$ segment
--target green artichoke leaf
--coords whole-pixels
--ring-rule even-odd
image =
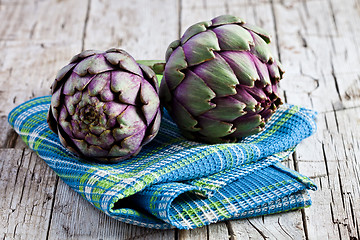
[[[246,111],[244,111],[246,104],[237,100],[237,99],[230,97],[226,97],[222,98],[215,98],[212,102],[216,104],[216,107],[210,110],[204,114],[202,115],[208,118],[224,121],[232,121],[241,116],[246,114]]]
[[[257,133],[261,131],[265,125],[264,119],[262,118],[260,114],[256,114],[254,115],[237,120],[236,119],[234,123],[236,130],[231,136],[241,137],[246,136]]]
[[[234,137],[239,138],[245,137],[256,134],[262,131],[264,129],[260,127],[256,127],[254,128],[249,130],[243,131],[235,132],[231,135],[230,136],[230,137]]]
[[[159,94],[159,96],[162,103],[164,105],[168,108],[170,108],[170,106],[166,105],[171,101],[172,97],[172,96],[168,87],[167,82],[165,78],[165,76],[163,76],[163,80],[162,78]]]
[[[107,102],[111,102],[114,101],[115,97],[113,92],[111,90],[111,81],[108,81],[105,85],[103,89],[99,93],[99,94],[101,101]]]
[[[82,60],[83,59],[88,57],[91,56],[98,54],[100,54],[103,52],[96,50],[86,50],[74,56],[70,61],[70,63],[74,63]]]
[[[218,51],[221,50],[219,44],[216,34],[212,31],[207,31],[198,34],[189,39],[183,46],[184,51],[186,59],[187,62],[189,66],[193,66],[201,63],[215,58],[214,51]]]
[[[66,133],[60,128],[58,128],[58,130],[57,134],[59,137],[59,139],[62,145],[64,146],[72,152],[74,153],[78,153],[77,152],[73,147],[73,146],[70,146],[68,142],[65,140],[64,136],[66,136]],[[74,143],[71,140],[70,144]],[[76,145],[74,146],[75,148],[76,146]],[[74,140],[76,139],[71,139]]]
[[[51,106],[53,113],[56,113],[53,111],[56,111],[57,114],[57,112],[57,110],[55,108],[59,107],[61,103],[61,95],[63,88],[63,86],[61,86],[58,90],[53,93],[51,100]],[[55,119],[59,118],[58,117],[58,114],[54,115]]]
[[[238,25],[234,24],[228,24],[226,25],[222,25],[211,30],[216,34],[216,35],[218,39],[221,50],[229,50],[236,51],[236,50],[240,51],[244,50],[246,51],[250,50],[250,45],[254,45],[253,39],[250,33],[245,29]]]
[[[211,21],[204,21],[195,24],[189,27],[185,32],[180,40],[182,45],[186,43],[189,39],[197,34],[198,34],[207,30],[208,27],[212,25]]]
[[[271,82],[268,69],[267,64],[262,63],[261,60],[256,57],[254,57],[252,58],[255,64],[260,80],[260,82],[262,85],[264,87],[271,84]]]
[[[147,125],[150,125],[156,114],[160,104],[159,98],[157,93],[150,83],[146,81],[143,81],[141,85],[140,94],[140,99],[143,104],[141,108],[143,113],[146,120]]]
[[[87,154],[85,155],[93,158],[94,157],[104,157],[108,155],[108,151],[98,146],[94,145],[89,145],[91,146],[87,146],[86,150],[82,153]]]
[[[277,66],[277,62],[274,61],[272,64],[267,64],[267,66],[269,73],[270,76],[277,81],[278,81],[282,78],[281,77],[278,65]]]
[[[120,146],[116,145],[112,146],[112,147],[109,152],[108,156],[118,157],[119,156],[123,156],[131,154],[136,154],[134,153],[140,151],[141,147],[142,146],[140,146],[145,134],[145,129],[143,129],[138,132],[127,137],[121,140]]]
[[[110,73],[111,72],[103,72],[105,73],[98,74],[94,77],[88,85],[88,89],[90,97],[91,96],[95,96],[99,94],[103,90],[111,76]]]
[[[96,75],[91,75],[79,76],[78,74],[74,73],[72,73],[64,84],[63,87],[63,94],[68,95],[74,95],[76,91],[76,90],[81,91],[83,91],[86,87]]]
[[[203,80],[191,71],[188,70],[185,78],[182,82],[176,89],[174,92],[178,101],[194,116],[198,116],[203,113],[215,107],[215,105],[211,101],[216,95],[208,86]]]
[[[92,134],[99,135],[103,133],[106,129],[106,127],[98,125],[93,125],[95,126],[90,126],[89,129]]]
[[[166,63],[169,59],[169,58],[175,49],[180,46],[181,43],[180,40],[173,40],[175,41],[171,42],[166,51],[165,58]]]
[[[91,133],[89,133],[85,136],[85,140],[88,144],[93,145],[100,146],[100,147],[105,149],[112,145],[115,141],[114,137],[112,135],[110,130],[105,130],[98,136]]]
[[[233,124],[221,121],[200,116],[198,119],[199,124],[198,125],[200,129],[199,133],[205,136],[213,138],[217,138],[226,136],[232,133],[237,129],[233,128]]]
[[[107,61],[113,65],[120,67],[122,69],[138,75],[142,77],[143,77],[142,71],[141,70],[139,66],[136,62],[130,55],[123,51],[121,53],[123,54],[118,54],[118,52],[115,52],[107,51],[105,55],[104,53],[104,56]]]
[[[227,24],[229,24],[235,23],[242,24],[246,22],[242,19],[238,17],[230,15],[221,15],[211,20],[212,24],[212,26],[217,26]]]
[[[104,111],[104,112],[108,117],[110,119],[114,118],[118,116],[126,109],[127,105],[128,104],[123,104],[115,102],[106,102],[103,107]]]
[[[169,90],[174,90],[181,82],[184,79],[185,75],[181,70],[186,69],[188,65],[186,61],[185,60],[185,55],[182,47],[177,47],[174,51],[169,58],[169,59],[166,64],[165,68],[164,73],[165,80],[168,86]]]
[[[112,157],[125,156],[129,154],[130,154],[130,149],[126,149],[121,147],[117,145],[113,145],[108,154],[109,157]]]
[[[198,131],[201,129],[197,127],[198,122],[194,118],[186,109],[185,107],[174,98],[172,101],[172,107],[171,105],[172,111],[171,113],[174,120],[175,120],[179,127],[187,131],[194,132]]]
[[[66,107],[68,111],[71,116],[75,114],[76,109],[76,105],[81,101],[82,93],[81,91],[78,91],[74,93],[76,94],[70,95],[65,95],[65,99],[64,102]]]
[[[257,70],[252,57],[247,53],[249,52],[240,51],[242,52],[234,51],[223,51],[225,52],[221,52],[221,55],[226,61],[228,63],[235,74],[240,84],[253,87],[255,82],[256,81],[260,79]]]
[[[81,101],[78,104],[78,106],[80,109],[83,108],[88,105],[93,105],[95,100],[95,102],[99,101],[97,99],[90,96],[88,92],[84,91],[82,95]]]
[[[121,147],[127,149],[131,151],[129,152],[133,152],[135,151],[139,148],[142,141],[144,137],[146,129],[142,129],[136,133],[122,140],[121,145]]]
[[[51,87],[52,93],[53,94],[56,90],[57,92],[58,87],[61,86],[62,81],[65,76],[73,69],[76,64],[77,63],[72,63],[67,65],[58,71],[56,78]]]
[[[193,68],[193,72],[198,76],[210,87],[213,92],[215,92],[217,97],[222,97],[236,94],[235,86],[240,83],[239,82],[236,76],[233,71],[223,58],[219,54],[215,53],[215,58],[210,61],[205,62]]]
[[[235,89],[237,90],[237,94],[233,96],[231,97],[233,97],[241,102],[245,103],[246,105],[246,106],[245,110],[248,112],[255,112],[259,110],[259,104],[257,100],[249,93],[248,93],[244,87],[239,86]]]
[[[110,87],[113,92],[119,93],[119,100],[123,103],[131,104],[132,105],[136,105],[138,93],[140,89],[141,84],[144,80],[139,76],[127,72],[119,71],[112,71],[111,74],[111,78]]]
[[[144,121],[141,116],[142,115],[141,110],[131,105],[127,105],[129,106],[116,118],[118,123],[120,126],[117,128],[113,129],[113,135],[117,141],[121,140],[138,132],[146,128],[146,125]]]
[[[67,135],[71,138],[73,138],[74,137],[72,133],[72,127],[70,123],[65,121],[61,121],[63,122],[60,122],[60,125],[64,132],[66,132]]]
[[[277,64],[280,75],[280,79],[284,78],[283,77],[284,72],[285,73],[284,67],[283,66],[279,60],[276,60],[276,64]]]
[[[73,72],[77,73],[80,76],[84,76],[88,74],[88,73],[93,75],[104,72],[109,71],[114,69],[114,66],[110,65],[105,59],[103,55],[95,55],[88,57],[79,62],[73,70]]]
[[[57,125],[57,121],[54,117],[53,113],[52,112],[52,107],[50,107],[48,111],[47,118],[47,122],[49,126],[50,129],[55,133],[57,133],[58,129]]]
[[[148,65],[143,64],[139,64],[140,67],[143,72],[144,78],[149,80],[149,83],[153,86],[157,93],[159,90],[159,82],[157,76],[154,71],[156,71],[152,69],[154,68],[156,69],[159,64],[163,66],[161,73],[163,73],[164,69],[164,64],[162,64],[158,62],[153,65],[153,67],[149,67]]]
[[[265,30],[260,27],[253,25],[245,23],[245,24],[241,25],[245,28],[252,31],[253,32],[259,35],[266,43],[270,43],[271,42],[271,38],[270,34],[265,31]]]
[[[154,120],[152,122],[148,127],[147,130],[147,134],[144,138],[142,144],[143,145],[144,145],[150,142],[157,134],[159,130],[161,122],[161,112],[160,108],[159,108]]]
[[[256,56],[264,63],[273,62],[273,58],[270,50],[267,43],[258,35],[253,33],[251,34],[254,40],[255,44],[255,45],[251,47],[251,52]]]

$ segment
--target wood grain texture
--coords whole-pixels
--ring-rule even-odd
[[[287,70],[286,79],[280,84],[285,91],[287,102],[313,108],[318,111],[318,129],[316,134],[298,146],[295,157],[296,164],[300,172],[311,177],[319,187],[318,192],[311,193],[313,204],[311,208],[303,210],[303,215],[306,237],[310,239],[359,239],[359,191],[360,187],[359,174],[359,131],[360,116],[359,109],[360,105],[359,90],[359,52],[358,48],[359,34],[353,31],[359,21],[358,3],[354,1],[343,2],[339,1],[284,1],[274,3],[274,14],[277,26],[279,46],[279,52],[282,61]]]
[[[2,188],[0,195],[1,202],[0,207],[0,235],[2,239],[46,239],[48,234],[48,229],[51,218],[52,209],[54,198],[54,194],[58,178],[54,172],[40,159],[34,153],[29,150],[9,149],[2,149],[0,152],[0,184]]]
[[[31,98],[48,94],[50,94],[50,87],[55,78],[57,71],[68,63],[72,56],[80,52],[81,48],[84,24],[86,13],[86,0],[76,1],[67,0],[61,1],[24,1],[9,2],[5,1],[0,3],[0,22],[5,23],[0,25],[0,48],[2,56],[0,62],[0,85],[7,87],[0,90],[0,115],[7,115],[12,108],[21,103]]]
[[[165,59],[165,53],[168,46],[172,41],[178,38],[179,26],[179,20],[178,16],[179,8],[177,0],[131,1],[121,1],[113,0],[107,1],[95,0],[91,0],[86,25],[84,36],[84,49],[95,49],[104,50],[115,47],[124,49],[131,54],[134,58],[139,60],[150,59]]]
[[[0,85],[0,187],[5,190],[0,191],[0,239],[201,239],[360,239],[360,48],[360,4],[358,0],[227,0],[223,1],[211,0],[192,1],[188,0],[125,1],[85,0],[72,1],[68,0],[1,0],[0,8]],[[180,36],[193,23],[210,19],[224,13],[240,16],[250,23],[263,27],[272,35],[272,53],[281,60],[286,70],[285,78],[281,82],[282,94],[286,102],[314,109],[319,113],[317,119],[318,129],[316,134],[300,144],[291,158],[283,164],[310,177],[318,186],[318,191],[310,193],[314,204],[310,208],[269,216],[223,222],[192,230],[153,230],[122,223],[110,218],[93,207],[61,181],[45,163],[29,150],[7,123],[7,115],[12,108],[26,100],[49,93],[49,88],[58,70],[69,62],[71,57],[84,49],[94,49],[105,50],[112,47],[122,48],[138,59],[163,59],[168,44]]]

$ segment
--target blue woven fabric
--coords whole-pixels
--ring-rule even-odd
[[[274,114],[263,132],[246,138],[237,143],[209,145],[185,140],[168,114],[164,113],[159,133],[153,141],[145,146],[137,156],[119,163],[108,165],[89,162],[74,155],[61,145],[57,136],[48,128],[46,117],[51,97],[47,96],[31,100],[15,108],[9,115],[8,121],[29,147],[33,150],[59,175],[62,180],[94,206],[112,217],[121,221],[146,227],[162,229],[168,228],[191,229],[219,221],[276,213],[309,206],[311,202],[307,189],[315,190],[316,186],[310,179],[282,165],[281,161],[287,158],[293,151],[296,145],[316,131],[315,113],[310,110],[290,105],[283,106]]]

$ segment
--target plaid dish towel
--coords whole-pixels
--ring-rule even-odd
[[[272,117],[263,132],[246,138],[237,143],[219,144],[211,145],[185,140],[168,114],[164,113],[159,133],[153,141],[145,146],[137,156],[119,163],[108,165],[88,162],[74,155],[61,145],[57,136],[48,127],[46,119],[51,97],[45,96],[28,101],[15,108],[9,115],[8,121],[29,147],[33,150],[59,175],[62,180],[94,206],[112,217],[121,221],[145,227],[161,229],[169,228],[190,229],[225,220],[271,214],[309,206],[311,202],[307,189],[315,190],[316,186],[310,179],[282,165],[281,161],[287,158],[298,143],[315,132],[315,112],[292,105],[282,106]]]

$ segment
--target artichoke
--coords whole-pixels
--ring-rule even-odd
[[[125,51],[118,49],[111,49],[105,52],[89,50],[82,52],[71,59],[70,63],[59,71],[51,88],[52,92],[51,104],[48,114],[48,122],[50,129],[58,135],[62,144],[72,152],[82,157],[103,162],[116,162],[134,156],[140,151],[142,146],[152,140],[158,132],[161,119],[160,103],[158,94],[159,86],[155,73],[149,67],[139,64]]]
[[[209,21],[197,23],[189,27],[181,38],[171,43],[166,51],[166,63],[160,89],[160,99],[185,136],[191,139],[213,143],[224,142],[232,142],[244,137],[260,132],[264,127],[266,122],[282,102],[279,96],[278,83],[284,73],[279,61],[275,60],[269,49],[270,37],[265,31],[258,27],[247,24],[239,18],[231,15],[222,15]]]

